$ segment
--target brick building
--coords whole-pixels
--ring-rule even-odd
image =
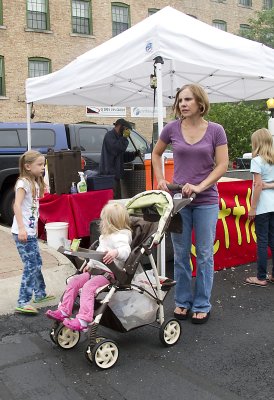
[[[0,121],[16,121],[21,122],[26,120],[25,89],[25,82],[26,78],[53,72],[61,68],[81,54],[91,49],[138,22],[167,5],[171,6],[202,21],[232,33],[238,33],[240,29],[248,29],[248,19],[254,16],[256,11],[272,8],[272,0],[138,0],[128,0],[124,2],[118,2],[107,0],[0,0]],[[85,107],[62,107],[38,105],[35,109],[34,121],[69,122],[75,122],[87,120]],[[152,120],[136,119],[136,128],[149,137],[151,133]],[[101,123],[112,123],[114,118],[98,118],[91,121]]]

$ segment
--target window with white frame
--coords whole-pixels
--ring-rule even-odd
[[[5,82],[4,65],[4,57],[2,56],[0,56],[0,96],[5,96]]]
[[[92,29],[91,28],[91,4],[90,0],[72,0],[72,32],[75,33],[87,35],[91,34]]]
[[[239,4],[244,6],[251,7],[252,7],[252,0],[239,0]]]
[[[37,58],[29,58],[28,63],[28,75],[30,78],[35,77],[42,76],[50,73],[51,71],[51,62],[49,59],[43,58],[39,58],[35,57]]]
[[[48,0],[27,0],[27,24],[28,28],[32,29],[43,30],[48,30],[49,28],[49,17]]]
[[[129,6],[123,3],[112,3],[112,36],[115,36],[126,30],[130,27],[129,18]]]
[[[263,0],[263,10],[269,10],[273,8],[273,0]]]
[[[221,20],[213,20],[212,24],[213,26],[214,27],[224,31],[227,31],[227,23],[225,21]]]

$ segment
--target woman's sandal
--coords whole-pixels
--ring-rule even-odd
[[[195,315],[196,313],[196,317],[193,315],[191,320],[193,324],[203,324],[207,322],[210,316],[210,312],[206,313],[200,312],[194,312]],[[197,315],[202,313],[207,315],[205,315],[205,316],[201,318],[197,318]]]
[[[259,287],[266,287],[267,285],[267,280],[261,280],[261,281],[256,278],[258,277],[247,277],[244,282],[245,285],[251,285]]]
[[[180,309],[180,311],[182,312],[178,313],[174,311],[174,317],[179,320],[186,320],[188,318],[190,311],[190,310],[183,307],[176,307],[176,309]],[[186,311],[184,314],[183,311],[186,310]]]

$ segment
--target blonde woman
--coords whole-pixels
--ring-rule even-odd
[[[86,330],[87,325],[93,321],[95,292],[99,288],[109,283],[114,274],[108,269],[106,271],[104,264],[109,264],[113,262],[119,267],[122,268],[129,255],[131,250],[130,245],[132,241],[132,237],[128,212],[124,206],[118,203],[109,203],[101,210],[101,215],[99,245],[96,250],[102,252],[106,252],[102,265],[100,262],[91,260],[85,268],[82,274],[76,275],[69,282],[67,286],[61,303],[55,311],[49,310],[45,313],[47,317],[63,323],[67,327],[73,330],[82,331]],[[80,308],[78,313],[74,319],[69,319],[73,308],[74,302],[78,294],[80,288],[82,288],[80,299]],[[95,267],[102,269],[102,274],[98,275],[91,275],[91,268]]]
[[[191,204],[180,211],[183,223],[183,233],[172,233],[172,239],[174,251],[174,276],[177,283],[175,287],[175,305],[174,316],[181,320],[186,320],[192,311],[192,323],[201,324],[206,323],[210,315],[211,305],[210,300],[214,274],[213,247],[219,208],[218,192],[216,182],[226,172],[228,164],[228,152],[226,135],[222,125],[203,119],[209,109],[209,101],[205,90],[197,84],[188,84],[179,89],[176,95],[174,105],[175,113],[178,119],[169,123],[164,127],[153,151],[152,160],[159,189],[167,190],[166,181],[163,175],[161,157],[167,146],[171,144],[173,149],[174,167],[174,183],[183,184],[182,192],[183,196],[190,197],[192,193],[196,193],[196,198]],[[190,261],[192,238],[192,231],[194,229],[197,258],[197,270],[194,291],[192,285],[192,273]]]
[[[20,256],[23,262],[24,266],[18,300],[18,305],[14,311],[26,314],[35,314],[39,312],[35,307],[29,304],[34,293],[34,302],[38,303],[44,301],[49,300],[54,298],[54,296],[47,296],[45,289],[46,288],[41,269],[42,267],[42,260],[40,255],[37,237],[37,227],[39,211],[39,197],[42,197],[44,193],[44,185],[43,176],[45,168],[45,158],[41,153],[32,150],[26,152],[20,157],[19,164],[20,174],[15,186],[14,218],[11,230]]]
[[[257,276],[247,277],[244,283],[261,287],[267,286],[267,268],[268,246],[270,247],[272,255],[272,272],[269,281],[274,283],[274,189],[274,155],[273,140],[271,134],[267,129],[263,128],[256,131],[251,135],[252,153],[251,167],[250,170],[253,174],[253,189],[251,205],[248,215],[250,220],[254,220],[257,239]]]

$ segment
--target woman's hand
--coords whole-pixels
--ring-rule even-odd
[[[103,261],[105,264],[109,264],[113,262],[114,260],[118,255],[118,250],[116,249],[112,249],[114,250],[109,250],[106,254],[103,259]]]
[[[160,179],[158,183],[157,188],[158,190],[169,191],[167,187],[167,184],[171,183],[169,182],[164,179]]]
[[[199,185],[193,185],[189,183],[187,183],[183,186],[182,191],[183,196],[188,197],[190,197],[193,192],[195,193],[199,193],[201,192],[201,188],[200,190]]]

